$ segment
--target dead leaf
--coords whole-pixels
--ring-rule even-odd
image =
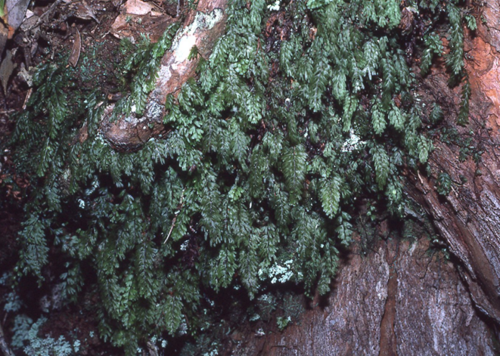
[[[69,63],[75,68],[77,64],[79,59],[81,48],[81,36],[79,31],[77,27],[76,30],[75,39],[74,41],[69,59]]]
[[[14,69],[17,66],[13,63],[12,58],[12,51],[8,50],[4,59],[0,65],[0,82],[2,83],[3,91],[4,89],[4,94],[7,95],[7,86],[9,79],[12,74]]]
[[[26,11],[30,0],[6,0],[6,16],[7,24],[13,28],[14,32],[20,26],[23,21],[25,17]]]
[[[119,16],[115,20],[111,27],[110,33],[119,39],[128,38],[132,40],[139,40],[142,35],[146,35],[150,38],[151,42],[155,42],[159,40],[165,31],[171,24],[177,20],[170,16],[153,10],[154,6],[139,0],[128,0],[123,6]]]
[[[25,63],[21,63],[17,76],[21,79],[31,88],[33,84],[33,69],[31,66],[30,70],[27,70],[24,64]]]
[[[31,96],[33,89],[34,88],[29,88],[29,90],[27,92],[22,108],[24,110],[26,109],[28,101]]]
[[[80,19],[89,20],[94,19],[97,23],[101,23],[95,15],[94,11],[91,6],[89,6],[87,2],[84,0],[80,1],[73,1],[69,3],[69,8],[74,12],[74,16]]]
[[[27,9],[26,16],[20,27],[21,29],[22,30],[26,32],[27,31],[34,27],[38,23],[39,19],[39,16],[38,16],[33,12]]]
[[[8,30],[6,26],[1,22],[0,23],[0,59],[2,55],[5,48],[6,43],[8,38]]]
[[[401,20],[399,26],[399,28],[403,30],[405,32],[409,32],[411,31],[414,20],[414,15],[412,9],[407,7],[404,7],[401,12]]]
[[[153,10],[153,6],[152,5],[142,1],[138,0],[128,0],[125,5],[125,12],[130,15],[145,15],[149,13]]]

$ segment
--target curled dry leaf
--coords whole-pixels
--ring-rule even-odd
[[[84,0],[80,0],[82,1],[65,1],[65,3],[67,3],[69,7],[69,11],[72,11],[75,17],[85,20],[89,20],[94,19],[97,23],[101,23],[95,15],[94,11],[90,5]]]
[[[16,66],[13,62],[12,60],[12,56],[13,56],[11,51],[7,51],[4,59],[0,65],[0,81],[2,85],[5,94],[7,94],[7,87],[8,81],[13,72],[13,71]]]
[[[11,27],[11,32],[9,38],[12,38],[13,32],[20,26],[23,21],[25,17],[26,11],[30,0],[6,0],[6,20],[7,24]]]
[[[111,34],[120,39],[123,38],[128,38],[134,40],[140,39],[142,35],[147,35],[153,43],[155,42],[161,37],[165,31],[173,22],[177,20],[168,15],[153,10],[154,6],[140,0],[128,0],[123,6],[120,14],[114,22],[111,28]]]
[[[153,11],[153,7],[152,5],[142,1],[138,0],[130,0],[125,3],[124,8],[126,14],[131,15],[146,15]]]
[[[21,24],[25,16],[27,7],[29,3],[29,0],[7,0],[4,8],[3,5],[4,1],[0,1],[0,6],[2,6],[0,13],[0,58],[3,53],[8,39],[10,39],[13,37],[14,33]]]
[[[412,9],[407,7],[404,7],[401,12],[401,20],[399,26],[399,28],[403,30],[404,32],[408,32],[411,31],[413,25],[414,19],[414,14]]]
[[[72,48],[70,57],[69,58],[69,63],[75,68],[77,64],[80,56],[81,48],[81,36],[79,31],[76,27],[75,39]]]
[[[28,31],[33,28],[37,24],[39,20],[39,16],[35,15],[35,13],[30,10],[27,10],[26,15],[26,16],[20,27],[22,31]]]
[[[0,58],[4,51],[8,36],[8,29],[0,20]]]

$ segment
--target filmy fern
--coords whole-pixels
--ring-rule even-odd
[[[401,166],[417,167],[418,162],[425,163],[432,149],[431,141],[421,134],[421,110],[411,88],[415,83],[399,39],[400,2],[395,0],[362,1],[322,0],[280,3],[280,8],[289,23],[289,31],[266,48],[271,41],[265,29],[271,11],[264,0],[254,1],[230,1],[226,33],[218,40],[209,59],[200,61],[196,77],[184,85],[177,99],[170,95],[165,104],[168,115],[162,119],[168,130],[145,143],[138,152],[116,153],[98,130],[103,107],[107,105],[101,92],[80,92],[71,79],[75,76],[62,62],[40,66],[35,77],[35,89],[26,111],[19,117],[13,140],[19,170],[38,175],[33,183],[25,221],[19,239],[21,247],[21,271],[43,277],[43,268],[55,254],[60,257],[67,296],[75,299],[82,282],[83,264],[88,265],[101,303],[96,307],[101,336],[134,355],[138,345],[167,330],[173,339],[184,323],[194,335],[202,327],[197,316],[208,293],[232,295],[241,286],[251,299],[267,291],[273,281],[265,271],[291,260],[285,283],[301,284],[309,294],[315,286],[320,293],[326,293],[335,274],[339,244],[349,245],[353,231],[352,216],[357,215],[357,198],[376,199],[393,215],[403,216],[405,202],[400,174]],[[122,66],[121,80],[128,95],[114,106],[117,115],[135,109],[138,114],[144,111],[155,80],[159,61],[178,29],[172,26],[156,45],[123,43],[122,50],[129,54]],[[450,52],[446,60],[452,72],[459,75],[463,66],[463,54],[460,9],[451,2],[445,7],[436,0],[419,3],[426,14],[446,10],[450,25]],[[421,72],[429,70],[433,57],[442,53],[441,40],[431,33],[426,36]],[[464,84],[461,122],[465,123],[470,87]],[[75,134],[84,126],[89,134],[86,140],[75,140]],[[432,122],[438,121],[442,115],[437,105],[431,113]]]

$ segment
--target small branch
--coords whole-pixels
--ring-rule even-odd
[[[56,7],[63,1],[61,0],[56,0],[49,8],[49,9],[42,14],[38,19],[35,24],[30,27],[26,32],[27,32],[40,25],[43,21],[45,17],[46,17],[55,11]]]
[[[177,212],[176,210],[175,215],[172,221],[172,224],[168,234],[164,242],[164,244],[167,242],[175,226],[175,224],[177,217],[181,210],[183,206],[183,202],[184,194],[185,189],[183,189],[178,207],[177,208]]]
[[[6,341],[4,337],[4,334],[3,329],[1,323],[0,324],[0,349],[3,353],[4,356],[14,356],[14,353],[10,350]]]

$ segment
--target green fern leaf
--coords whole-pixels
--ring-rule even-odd
[[[290,195],[290,202],[293,204],[298,201],[303,185],[306,169],[306,161],[307,155],[305,152],[303,145],[300,144],[289,148],[284,151],[282,164],[286,185]]]
[[[344,246],[348,246],[350,243],[352,239],[352,235],[353,233],[352,229],[352,225],[349,221],[351,220],[351,216],[345,212],[343,212],[338,216],[337,220],[338,226],[335,230],[336,231],[341,242]]]
[[[371,151],[372,157],[374,164],[376,176],[376,181],[380,190],[381,190],[385,187],[390,171],[390,166],[389,157],[386,151],[381,145],[374,147]]]
[[[388,117],[390,124],[397,130],[402,132],[405,127],[406,119],[398,107],[393,103],[390,111],[388,115]]]
[[[321,198],[323,210],[329,218],[333,218],[337,213],[339,209],[340,198],[341,196],[340,189],[342,182],[339,177],[334,176],[324,181],[323,186],[321,192]]]
[[[372,106],[372,123],[374,130],[375,133],[379,135],[383,133],[387,124],[386,121],[384,112],[383,112],[378,104],[376,104]]]
[[[182,302],[179,296],[167,294],[163,304],[164,308],[164,312],[166,323],[166,329],[170,335],[174,335],[182,321]]]

